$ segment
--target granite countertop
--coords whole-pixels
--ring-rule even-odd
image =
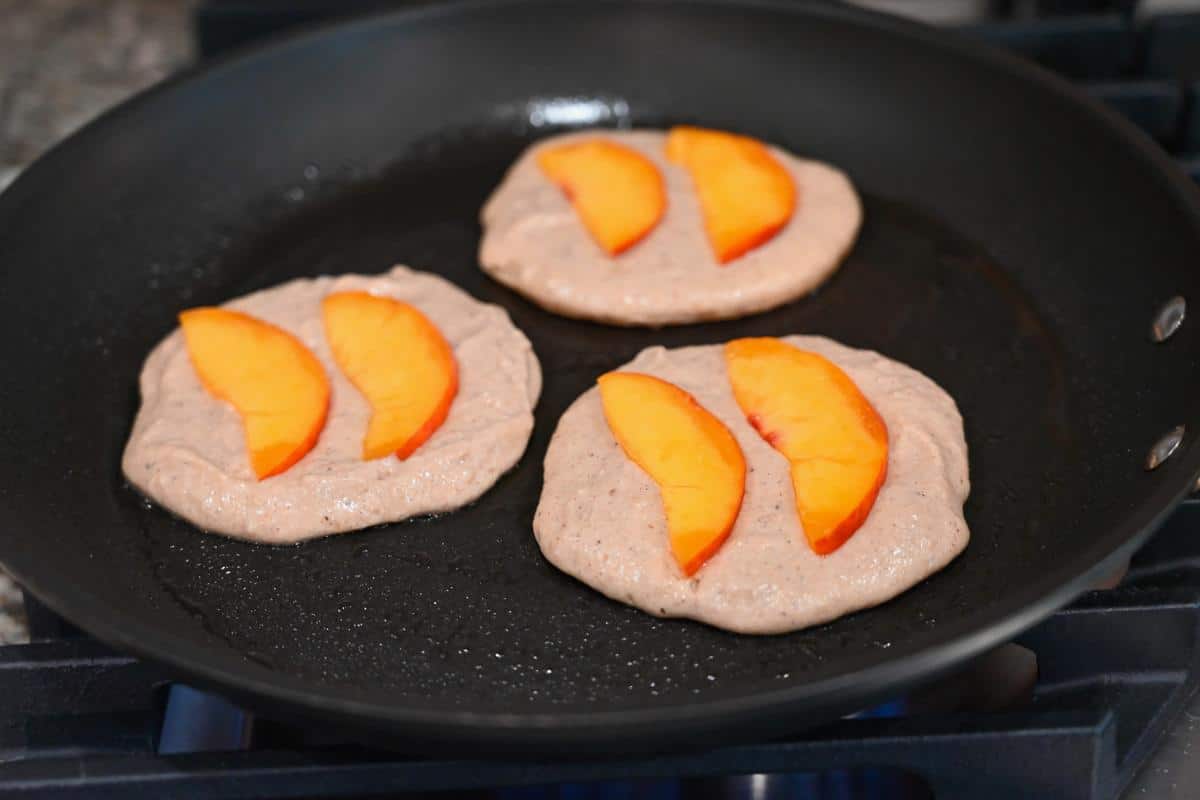
[[[191,61],[192,49],[188,21],[193,0],[0,0],[0,190],[7,186],[27,164],[94,116]],[[20,591],[7,576],[0,572],[0,644],[24,641],[28,638]]]
[[[0,0],[0,127],[0,188],[7,185],[23,167],[85,122],[139,90],[159,80],[192,58],[188,19],[193,0]]]

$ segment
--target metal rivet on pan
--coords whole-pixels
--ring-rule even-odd
[[[1165,303],[1154,316],[1151,329],[1151,339],[1155,342],[1162,342],[1171,337],[1182,326],[1186,313],[1186,300],[1181,296],[1175,296]]]
[[[1157,441],[1148,453],[1145,463],[1145,469],[1149,471],[1158,468],[1176,452],[1183,440],[1186,431],[1185,426],[1179,425],[1173,429]]]

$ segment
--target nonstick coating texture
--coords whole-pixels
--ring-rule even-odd
[[[1138,134],[1034,70],[918,28],[857,12],[768,4],[515,4],[456,6],[359,22],[223,62],[123,106],[56,150],[0,197],[0,408],[0,558],[42,599],[97,635],[275,709],[374,727],[422,748],[453,741],[486,748],[581,753],[704,744],[786,732],[867,703],[1011,636],[1079,591],[1107,557],[1131,549],[1185,492],[1200,462],[1193,438],[1157,473],[1141,466],[1151,442],[1179,423],[1200,431],[1198,326],[1191,321],[1165,346],[1148,340],[1152,312],[1173,294],[1199,299],[1200,214],[1192,191]],[[775,637],[738,637],[690,622],[659,620],[608,600],[549,567],[530,533],[547,441],[562,410],[599,375],[652,344],[674,346],[797,332],[822,334],[899,359],[932,376],[959,401],[971,450],[970,546],[950,567],[891,603],[805,632]],[[289,547],[262,547],[202,534],[146,503],[121,480],[119,457],[137,406],[136,376],[145,353],[174,326],[174,313],[305,275],[382,271],[398,261],[443,274],[481,300],[502,304],[535,344],[547,381],[526,458],[475,505],[455,513]],[[843,269],[814,296],[749,320],[661,330],[616,329],[550,316],[484,277],[476,266],[478,208],[522,146],[562,124],[665,125],[681,121],[740,130],[846,168],[866,196],[866,225]]]

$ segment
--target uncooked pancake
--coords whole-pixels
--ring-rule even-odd
[[[482,209],[483,236],[479,256],[482,268],[494,278],[554,313],[614,324],[656,326],[741,317],[779,306],[809,293],[835,271],[855,239],[862,217],[861,204],[850,181],[841,171],[820,162],[801,159],[775,147],[770,150],[794,178],[799,203],[789,223],[771,240],[723,266],[717,262],[705,233],[697,194],[687,171],[664,156],[665,132],[592,130],[547,138],[526,150]],[[538,149],[574,140],[599,137],[612,139],[642,153],[659,167],[667,187],[668,206],[660,222],[647,236],[624,253],[610,258],[591,238],[563,191],[545,177],[535,161]]]
[[[534,534],[548,561],[608,596],[658,616],[692,618],[732,631],[763,634],[786,632],[817,624],[888,600],[945,566],[967,545],[968,531],[961,509],[969,491],[967,450],[960,416],[953,399],[922,373],[870,351],[856,350],[821,337],[788,336],[783,341],[828,358],[849,375],[887,423],[890,441],[887,478],[866,521],[840,549],[823,557],[811,552],[797,516],[788,464],[747,422],[730,391],[721,345],[645,350],[620,370],[646,373],[679,385],[732,431],[748,462],[745,493],[739,517],[724,545],[690,579],[683,575],[670,552],[660,491],[651,478],[624,454],[605,421],[599,391],[593,387],[578,398],[561,417],[546,454],[544,487],[534,521]]]
[[[288,543],[428,513],[450,511],[475,500],[520,459],[529,439],[541,383],[540,368],[529,342],[499,306],[480,303],[441,277],[400,267],[380,276],[351,275],[297,280],[233,300],[225,305],[270,322],[297,336],[323,363],[333,391],[327,420],[316,446],[287,471],[258,482],[248,462],[241,421],[233,407],[212,397],[201,385],[192,366],[181,331],[175,330],[150,353],[140,377],[142,403],[123,457],[123,471],[132,484],[160,504],[206,530],[269,543]],[[320,301],[329,293],[351,290],[365,291],[410,303],[424,313],[439,329],[454,350],[459,372],[459,389],[446,420],[418,450],[403,461],[393,456],[367,461],[361,459],[363,437],[370,411],[367,402],[335,365],[324,334]]]

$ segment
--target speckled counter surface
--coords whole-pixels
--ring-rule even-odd
[[[139,90],[159,80],[191,59],[191,45],[188,21],[193,0],[0,0],[0,191],[9,184],[26,165],[85,122]],[[8,577],[0,573],[0,643],[24,641],[28,636],[19,591]]]
[[[86,121],[144,87],[164,77],[190,59],[191,48],[188,17],[193,0],[0,0],[0,188],[7,185],[25,165]]]

